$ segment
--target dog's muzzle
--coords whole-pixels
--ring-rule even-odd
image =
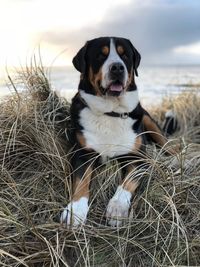
[[[124,83],[125,69],[122,63],[117,62],[112,64],[111,63],[109,70],[109,78],[111,82],[110,83],[108,87],[108,91],[112,94],[119,94],[123,91],[124,87]]]

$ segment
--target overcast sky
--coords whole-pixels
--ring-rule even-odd
[[[23,64],[27,56],[40,46],[42,58],[47,65],[54,61],[54,65],[63,65],[70,64],[72,57],[83,44],[89,39],[100,36],[121,36],[130,39],[142,55],[142,64],[200,64],[200,0],[124,0],[69,0],[0,0],[0,33],[1,37],[0,50],[0,65],[17,65],[19,62]]]

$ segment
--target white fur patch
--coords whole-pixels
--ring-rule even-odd
[[[131,152],[134,146],[135,141],[137,134],[133,132],[132,126],[134,122],[131,118],[123,119],[119,118],[115,118],[105,115],[97,115],[92,112],[89,108],[86,108],[80,112],[80,122],[83,127],[83,132],[86,142],[86,146],[93,149],[97,152],[102,156],[105,156],[111,158],[121,155],[126,154]]]
[[[83,127],[82,131],[84,135],[86,142],[86,146],[94,150],[102,156],[102,159],[111,158],[132,152],[137,135],[132,128],[135,121],[130,117],[123,119],[116,117],[112,117],[104,114],[105,112],[109,112],[113,111],[118,112],[130,112],[137,106],[138,102],[137,94],[133,91],[131,92],[127,92],[120,97],[104,97],[106,98],[91,95],[85,93],[81,90],[81,95],[88,104],[89,108],[84,108],[80,113],[80,123]]]
[[[130,202],[132,195],[129,191],[125,190],[122,186],[118,186],[117,190],[116,190],[115,194],[110,200],[107,207],[106,216],[108,220],[109,225],[114,226],[120,226],[122,223],[122,219],[124,219],[128,217],[129,208],[130,206]]]
[[[104,63],[102,67],[102,78],[101,85],[103,88],[107,88],[110,82],[109,77],[109,72],[110,66],[114,63],[121,63],[124,67],[125,71],[124,80],[124,86],[125,86],[128,80],[128,72],[126,66],[123,61],[118,54],[116,50],[114,42],[112,38],[111,37],[110,44],[110,52],[108,57]]]
[[[120,95],[119,97],[111,96],[97,96],[85,93],[83,90],[80,90],[80,94],[92,111],[98,114],[102,114],[106,112],[110,112],[112,111],[120,113],[129,112],[130,112],[135,109],[139,102],[139,99],[137,90],[125,92]]]
[[[60,221],[62,222],[60,223],[66,223],[67,225],[71,225],[71,223],[73,227],[75,227],[81,224],[84,224],[86,220],[89,207],[88,206],[88,198],[84,197],[81,197],[79,200],[70,202],[64,210],[61,215]]]

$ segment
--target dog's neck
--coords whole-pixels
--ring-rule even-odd
[[[118,97],[112,96],[97,96],[89,94],[84,91],[80,89],[79,88],[79,92],[81,97],[86,103],[91,110],[95,113],[102,114],[108,112],[128,113],[132,111],[136,108],[139,103],[138,92],[137,90],[124,92],[123,94]]]

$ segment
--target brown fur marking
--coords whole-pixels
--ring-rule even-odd
[[[100,68],[99,72],[96,74],[94,74],[92,69],[90,66],[89,71],[89,79],[91,83],[92,84],[97,96],[101,96],[102,95],[99,87],[98,83],[100,83],[102,79],[102,69]]]
[[[144,114],[142,121],[144,125],[146,131],[149,131],[149,133],[154,141],[160,145],[160,146],[164,146],[166,144],[167,140],[162,134],[161,130],[160,130],[156,124],[149,116],[145,115]]]
[[[149,131],[149,133],[155,142],[159,144],[162,148],[167,142],[167,139],[163,136],[161,131],[156,124],[149,116],[145,115],[144,115],[142,120],[146,131]],[[180,150],[176,148],[170,147],[166,147],[165,150],[168,153],[174,155],[181,151]]]
[[[76,137],[78,141],[82,148],[83,146],[85,149],[86,145],[86,141],[82,133],[78,132],[76,133]]]
[[[81,197],[85,197],[89,198],[89,187],[92,174],[92,167],[88,167],[85,172],[83,176],[84,177],[75,177],[75,181],[73,187],[73,195],[72,200],[75,201],[79,200]]]
[[[134,152],[135,152],[139,151],[142,145],[142,137],[141,136],[137,136],[133,147],[132,150]]]
[[[121,185],[122,185],[123,189],[127,190],[128,191],[132,194],[134,193],[137,188],[139,184],[137,180],[134,180],[134,179],[130,177],[131,172],[133,172],[135,168],[135,166],[131,164],[132,165],[130,165],[126,168],[128,168],[127,174],[124,181],[123,181]]]
[[[133,69],[132,67],[130,73],[128,73],[128,80],[126,86],[126,91],[128,89],[130,85],[135,83],[134,78],[134,74]]]
[[[109,47],[107,46],[103,46],[102,49],[102,53],[107,56],[109,53]]]
[[[117,47],[117,52],[120,54],[118,55],[123,55],[124,53],[124,47],[120,45],[118,46]]]
[[[87,147],[86,140],[84,136],[81,132],[76,132],[76,137],[80,146],[86,150],[89,151],[93,151],[91,148]]]
[[[137,188],[139,184],[138,184],[137,180],[130,180],[126,179],[128,180],[123,182],[125,183],[122,183],[123,190],[124,189],[128,191],[132,194],[134,193]]]

